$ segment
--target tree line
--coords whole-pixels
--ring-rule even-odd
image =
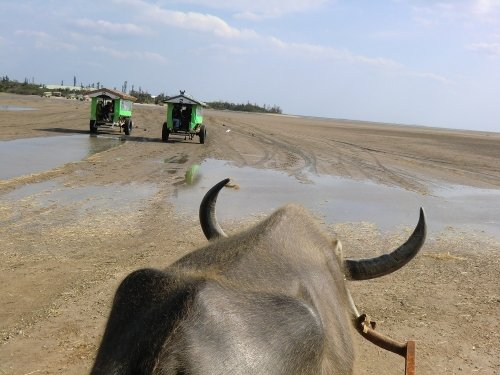
[[[45,90],[38,85],[34,83],[30,83],[27,77],[22,83],[15,80],[11,80],[7,75],[0,78],[0,92],[4,92],[16,94],[29,95],[41,95]]]
[[[252,104],[248,102],[245,104],[241,104],[233,103],[222,101],[216,101],[212,102],[205,103],[210,107],[214,109],[224,110],[243,111],[248,112],[271,113],[282,114],[282,110],[278,105],[269,106],[265,104],[262,107],[256,104]]]
[[[22,83],[11,79],[6,75],[0,78],[0,92],[27,95],[43,95],[44,92],[49,91],[45,86],[31,82],[26,78]],[[210,108],[221,110],[243,111],[248,112],[271,113],[282,114],[281,108],[277,105],[269,106],[265,104],[261,106],[247,102],[246,104],[241,104],[222,101],[206,102]],[[150,93],[139,88],[135,90],[133,84],[129,94],[135,97],[137,103],[158,104],[162,104],[171,97],[163,93],[153,97]],[[66,90],[54,90],[61,92],[63,96],[76,93],[83,93],[78,90],[64,89]],[[99,81],[97,85],[91,84],[90,88],[100,87]],[[127,87],[125,82],[122,91]],[[76,78],[73,80],[76,82]]]

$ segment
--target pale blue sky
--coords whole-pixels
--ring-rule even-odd
[[[22,81],[26,77],[47,84],[72,84],[75,74],[79,83],[100,82],[107,86],[121,88],[123,81],[154,94],[162,92],[172,95],[182,89],[203,101],[222,100],[277,105],[290,114],[399,123],[500,132],[500,0],[419,1],[415,0],[355,1],[327,0],[176,0],[165,1],[125,0],[104,1],[74,0],[14,1],[0,0],[0,74]]]

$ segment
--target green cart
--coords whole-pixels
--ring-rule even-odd
[[[119,91],[106,88],[102,88],[86,93],[91,99],[90,129],[90,133],[94,134],[97,133],[99,127],[119,127],[121,132],[122,128],[126,135],[130,135],[133,128],[132,113],[132,104],[136,99],[136,98]]]
[[[185,94],[185,91],[180,91],[180,95],[165,100],[167,107],[166,120],[163,124],[162,129],[162,141],[167,143],[171,134],[184,136],[184,140],[191,140],[198,135],[200,144],[204,144],[206,140],[207,134],[206,128],[203,123],[203,107],[206,107],[206,104],[191,97]]]

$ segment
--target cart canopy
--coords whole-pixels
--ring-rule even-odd
[[[95,90],[91,91],[86,94],[87,95],[91,98],[96,97],[102,97],[102,96],[111,98],[112,99],[121,99],[125,100],[134,101],[136,100],[136,98],[120,91],[107,88],[102,88]]]
[[[207,108],[207,104],[201,101],[197,100],[190,96],[186,94],[185,95],[185,91],[181,90],[179,95],[170,98],[164,101],[164,103],[183,104],[200,105]]]

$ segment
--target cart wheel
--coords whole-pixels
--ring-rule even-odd
[[[163,142],[167,142],[169,137],[170,131],[167,125],[167,122],[165,122],[163,123],[162,132],[162,140]]]
[[[124,126],[123,124],[124,131],[126,135],[130,135],[130,132],[131,134],[133,124],[131,119],[130,118],[126,118],[125,121]]]
[[[97,133],[98,127],[96,124],[96,120],[90,120],[89,129],[90,129],[90,133],[93,134]]]
[[[205,125],[201,125],[199,134],[199,138],[200,144],[204,144],[207,134]]]

